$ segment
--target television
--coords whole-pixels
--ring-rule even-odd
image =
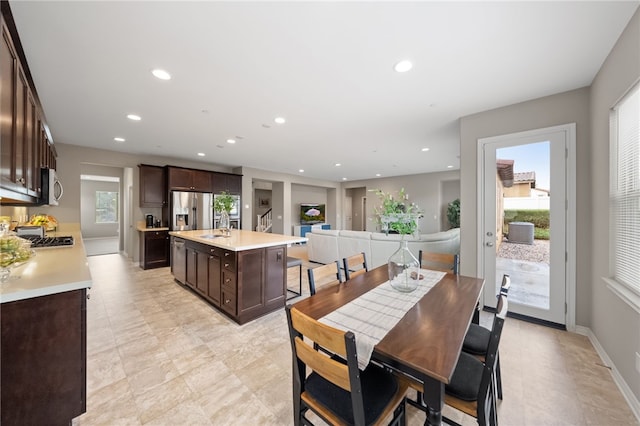
[[[305,203],[300,205],[300,225],[308,225],[312,224],[325,223],[325,204]]]

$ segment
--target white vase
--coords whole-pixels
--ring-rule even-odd
[[[391,255],[388,261],[388,270],[390,283],[393,288],[401,292],[411,292],[415,290],[419,284],[420,280],[419,262],[417,258],[412,254],[408,248],[408,242],[403,239],[398,250]]]

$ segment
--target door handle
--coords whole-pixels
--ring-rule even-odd
[[[487,242],[484,244],[488,247],[492,247],[494,246],[493,242]]]

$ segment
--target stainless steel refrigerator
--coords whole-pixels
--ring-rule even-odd
[[[188,230],[209,229],[213,228],[213,193],[184,192],[172,191],[171,196],[171,216],[170,218],[171,230]]]

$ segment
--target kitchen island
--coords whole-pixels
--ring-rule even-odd
[[[286,299],[286,282],[287,246],[294,243],[306,242],[307,238],[241,230],[231,230],[227,236],[218,230],[198,230],[194,231],[171,231],[171,270],[175,280],[189,287],[215,307],[238,323],[242,324],[278,309],[284,307]]]
[[[0,381],[2,385],[0,423],[4,425],[25,424],[71,424],[71,420],[86,411],[86,317],[87,289],[91,287],[92,280],[78,226],[59,227],[58,236],[74,236],[74,246],[36,249],[35,257],[15,270],[8,281],[0,285],[0,311],[1,345]]]

